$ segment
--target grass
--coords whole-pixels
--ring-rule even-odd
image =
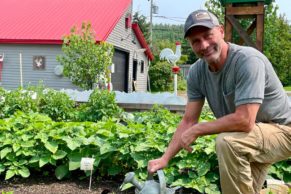
[[[284,91],[291,91],[291,86],[287,86],[283,88],[286,90]]]

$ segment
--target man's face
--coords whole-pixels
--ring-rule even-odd
[[[201,26],[197,26],[192,29],[187,37],[188,40],[194,52],[199,58],[203,58],[205,60],[210,64],[219,62],[220,56],[221,56],[222,44],[224,42],[223,37],[224,39],[224,32],[222,27],[221,26],[217,26],[211,29]]]

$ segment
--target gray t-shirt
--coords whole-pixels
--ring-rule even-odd
[[[204,60],[200,59],[191,66],[188,74],[187,83],[187,92],[189,101],[194,101],[206,98],[215,116],[219,118],[223,116],[234,112],[236,107],[243,104],[253,103],[257,103],[261,104],[260,108],[257,115],[256,122],[272,122],[282,124],[287,124],[291,123],[291,104],[288,97],[269,60],[261,53],[254,48],[241,46],[229,43],[229,47],[228,56],[223,68],[218,72],[211,72],[207,64]]]

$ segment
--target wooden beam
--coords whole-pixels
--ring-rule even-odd
[[[257,23],[256,19],[255,19],[250,26],[249,26],[247,30],[247,34],[250,35],[252,34],[257,25]],[[244,41],[241,37],[240,40],[238,42],[239,45],[241,45],[245,42]]]
[[[253,42],[248,35],[244,30],[240,24],[235,18],[234,16],[230,15],[226,15],[227,20],[228,20],[238,33],[240,36],[248,46],[253,46],[251,47],[257,48],[256,44],[253,43]]]
[[[254,6],[238,7],[227,7],[226,11],[226,15],[253,15],[264,14],[264,6],[260,6],[262,5],[258,6]]]

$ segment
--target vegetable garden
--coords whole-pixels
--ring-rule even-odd
[[[161,156],[169,142],[182,115],[174,114],[159,106],[154,106],[151,111],[145,112],[128,113],[119,108],[115,102],[114,94],[107,91],[94,90],[87,104],[76,104],[64,93],[39,86],[11,91],[0,89],[0,167],[0,178],[8,180],[14,177],[28,178],[35,171],[40,172],[44,169],[50,169],[58,179],[66,179],[76,172],[80,173],[83,178],[90,175],[80,170],[80,162],[82,157],[91,157],[95,159],[93,173],[100,177],[108,177],[122,176],[131,171],[135,172],[139,179],[145,180],[148,174],[146,169],[148,160]],[[199,138],[193,146],[194,151],[190,154],[183,150],[175,157],[164,171],[167,178],[167,183],[173,186],[179,185],[185,188],[189,188],[201,193],[219,193],[219,181],[218,166],[215,151],[215,135]],[[291,160],[281,162],[273,166],[270,171],[271,176],[290,182]],[[205,107],[200,119],[206,121],[214,119],[209,109]]]

